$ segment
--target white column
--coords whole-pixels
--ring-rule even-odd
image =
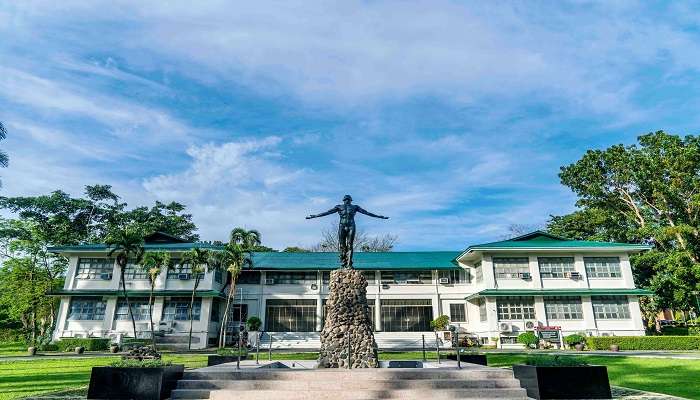
[[[539,267],[538,258],[535,256],[529,256],[529,266],[530,272],[532,276],[532,281],[535,289],[542,289],[542,282]]]
[[[619,256],[621,272],[624,282],[625,288],[633,288],[635,287],[633,275],[629,258],[627,254],[623,254]]]
[[[545,326],[548,326],[548,320],[546,314],[546,310],[544,302],[544,297],[540,296],[534,296],[535,306],[535,313],[536,319],[540,322]]]
[[[381,311],[381,293],[382,289],[381,280],[381,275],[380,271],[375,271],[375,278],[377,286],[377,293],[375,299],[374,315],[375,321],[375,330],[379,332],[383,331],[382,330]]]
[[[67,278],[64,284],[64,289],[68,290],[73,289],[75,285],[77,269],[77,265],[79,257],[75,256],[70,256],[69,261],[66,273]]]
[[[628,300],[628,304],[630,312],[630,317],[631,317],[634,329],[638,331],[641,331],[641,335],[644,335],[644,331],[645,329],[642,317],[642,315],[638,300],[638,296],[627,296]]]
[[[495,274],[493,266],[492,257],[489,255],[484,255],[482,262],[482,267],[483,277],[484,283],[486,288],[496,288]]]
[[[322,330],[323,304],[322,298],[319,290],[316,301],[316,324],[315,329],[318,333]]]
[[[597,323],[595,318],[594,311],[590,295],[581,298],[584,323],[586,330],[590,330],[594,332],[594,335],[598,336],[597,327]]]
[[[102,329],[107,330],[114,330],[115,321],[114,321],[117,304],[117,297],[111,297],[106,300],[106,305],[103,323]],[[133,334],[133,332],[130,333]]]
[[[59,339],[62,335],[63,330],[67,329],[68,322],[67,318],[68,318],[70,303],[70,297],[66,296],[62,296],[60,300],[59,308],[57,316],[56,328],[53,334],[55,340]]]
[[[588,279],[587,272],[585,267],[585,263],[582,255],[579,254],[574,256],[574,263],[575,271],[579,272],[581,274],[582,280],[585,283],[586,287],[590,287],[590,283]]]
[[[267,300],[266,296],[262,295],[260,297],[260,307],[259,318],[261,319],[262,323],[262,330],[263,328],[264,330],[267,325],[266,320],[266,300]]]

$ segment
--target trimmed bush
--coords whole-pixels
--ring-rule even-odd
[[[586,340],[585,336],[578,334],[572,334],[565,337],[564,338],[565,343],[569,345],[569,346],[573,346],[577,344],[585,344]]]
[[[57,343],[46,343],[48,344],[43,344],[39,345],[39,350],[42,351],[59,351],[59,347]]]
[[[526,332],[520,334],[517,339],[518,342],[525,345],[526,347],[531,348],[536,346],[539,341],[539,338],[534,333],[530,332]]]
[[[252,316],[247,319],[246,323],[249,331],[259,331],[262,324],[262,323],[261,319],[256,316]]]
[[[430,327],[434,329],[434,330],[441,331],[447,329],[448,326],[450,321],[448,316],[446,315],[440,315],[435,319],[431,321],[430,322]]]
[[[596,337],[586,337],[587,346],[592,350],[608,350],[611,345],[615,344],[619,346],[620,350],[700,350],[700,336],[606,336],[600,336]]]
[[[700,336],[700,326],[689,326],[688,329],[688,334],[692,336]]]
[[[57,344],[59,349],[66,351],[73,351],[77,347],[83,347],[87,351],[101,351],[108,350],[111,340],[107,338],[62,338]]]

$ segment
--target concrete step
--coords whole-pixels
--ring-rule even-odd
[[[472,399],[500,399],[527,400],[526,390],[522,389],[470,389],[434,390],[430,389],[424,390],[363,390],[357,391],[327,390],[312,390],[300,392],[295,392],[276,390],[232,391],[222,390],[212,391],[208,397],[213,400],[228,400],[234,398],[245,400],[268,400],[273,399],[296,400],[365,400],[388,399],[423,400],[428,399],[437,400]],[[186,397],[173,397],[177,399]]]
[[[437,368],[433,369],[426,368],[422,369],[356,369],[351,371],[340,369],[312,370],[277,370],[273,369],[267,370],[237,370],[233,368],[218,368],[208,371],[199,370],[193,371],[186,371],[182,380],[266,380],[281,381],[285,380],[306,381],[342,381],[350,379],[367,380],[422,380],[443,379],[472,380],[495,379],[514,379],[512,371],[503,369],[489,368],[441,369]]]
[[[171,394],[171,400],[180,399],[210,399],[210,395],[211,391],[203,389],[175,389]],[[236,395],[235,398],[239,398]]]
[[[179,380],[177,389],[204,389],[213,390],[224,389],[247,390],[324,390],[331,387],[335,389],[354,390],[382,390],[389,389],[393,390],[406,389],[466,389],[479,388],[483,389],[496,388],[520,388],[518,381],[512,378],[508,379],[455,380],[451,379],[417,380],[394,380],[390,379],[376,380],[345,380],[339,381],[319,380],[315,381],[301,380]]]

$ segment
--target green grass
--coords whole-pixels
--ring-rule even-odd
[[[114,361],[115,357],[100,357],[98,358],[72,358],[43,360],[39,358],[28,361],[12,361],[0,362],[0,400],[15,399],[35,394],[68,390],[88,386],[92,366],[104,366]],[[175,364],[184,364],[188,367],[201,367],[206,365],[206,355],[164,355],[163,360],[171,361]]]
[[[0,356],[20,356],[27,355],[27,345],[23,342],[0,342]]]

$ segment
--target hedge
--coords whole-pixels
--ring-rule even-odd
[[[73,351],[75,347],[84,347],[86,351],[99,351],[108,350],[110,345],[111,339],[105,338],[62,338],[58,343],[58,348],[64,351]]]
[[[615,344],[619,345],[620,350],[700,350],[700,336],[601,336],[597,337],[586,337],[587,347],[592,350],[608,350],[611,344]]]
[[[693,336],[700,335],[700,326],[686,326],[688,327],[682,326],[666,326],[661,328],[661,334],[668,336],[689,336],[687,335]]]

